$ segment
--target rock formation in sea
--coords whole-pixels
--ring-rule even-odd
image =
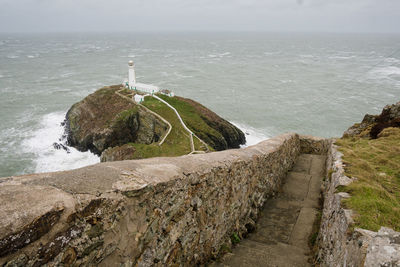
[[[133,101],[129,101],[128,96],[122,97],[115,92],[121,91],[121,84],[102,88],[91,94],[72,106],[67,113],[65,125],[68,145],[76,148],[81,151],[90,151],[100,156],[103,161],[110,161],[143,158],[158,156],[176,156],[187,154],[184,150],[174,149],[173,144],[177,135],[169,135],[169,147],[163,149],[155,146],[167,132],[169,126],[161,119],[164,115],[158,111],[158,116],[142,105],[137,104]],[[183,120],[189,129],[213,150],[218,151],[233,148],[238,148],[245,143],[245,136],[242,131],[204,106],[193,100],[180,97],[173,97],[174,103],[181,108]],[[181,126],[171,122],[172,128]],[[186,148],[190,151],[189,142]],[[129,91],[124,92],[129,95]]]

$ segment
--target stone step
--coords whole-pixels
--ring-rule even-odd
[[[315,208],[307,208],[303,207],[301,210],[296,222],[291,233],[290,239],[289,240],[289,244],[302,248],[307,247],[310,234],[312,233],[313,225],[315,219],[318,212]]]
[[[321,176],[321,177],[325,174],[325,170],[326,156],[324,155],[311,155],[312,157],[312,163],[310,169],[310,174],[313,175]]]
[[[321,190],[321,184],[325,174],[325,166],[326,156],[314,155],[313,154],[313,158],[311,166],[310,173],[312,177],[310,181],[309,192],[307,198],[312,199],[319,199]]]
[[[313,159],[313,155],[309,154],[300,154],[298,158],[293,167],[291,171],[296,172],[302,172],[307,174],[311,173],[310,172],[311,163]]]
[[[273,205],[277,205],[274,207],[280,208],[284,208],[286,209],[292,206],[301,208],[303,207],[318,208],[319,206],[317,201],[315,200],[320,198],[311,199],[307,197],[307,198],[302,201],[301,201],[294,199],[281,199],[283,198],[268,200],[277,202]],[[267,213],[267,208],[266,211]]]
[[[222,263],[217,263],[217,265],[210,265],[213,266],[245,267],[258,266],[309,266],[308,257],[305,253],[305,250],[283,243],[265,244],[249,240],[243,240],[237,247],[234,252],[227,255],[223,258]]]
[[[301,207],[295,206],[286,206],[285,208],[284,202],[277,201],[273,203],[275,207],[270,206],[262,212],[260,217],[257,222],[256,229],[256,233],[250,234],[249,239],[260,242],[266,242],[270,241],[277,242],[284,242],[288,243],[290,238],[291,232],[297,220],[298,214],[300,213]],[[282,204],[282,208],[276,207],[281,204]]]
[[[311,179],[311,175],[305,173],[299,172],[289,172],[282,190],[283,192],[280,197],[281,198],[285,199],[304,200],[307,196],[309,189],[309,184]]]

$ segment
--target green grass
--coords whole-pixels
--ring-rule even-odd
[[[190,141],[189,136],[186,130],[184,129],[174,111],[166,105],[153,97],[147,96],[142,104],[151,110],[155,112],[160,115],[168,121],[169,121],[172,126],[171,132],[166,139],[164,143],[160,146],[156,143],[148,145],[144,144],[139,144],[131,143],[137,150],[134,155],[138,158],[145,158],[161,156],[178,156],[187,154],[191,152],[190,145]]]
[[[238,244],[240,241],[241,240],[238,234],[239,233],[234,232],[231,236],[231,240],[232,244]]]
[[[207,140],[208,136],[215,136],[220,139],[224,139],[223,138],[222,134],[211,127],[205,122],[197,110],[190,104],[175,97],[170,97],[160,94],[156,95],[161,98],[167,102],[175,108],[179,113],[187,127],[199,136],[203,141]],[[209,146],[210,151],[215,150]]]
[[[172,125],[172,129],[170,133],[163,144],[159,147],[158,142],[149,145],[145,144],[129,143],[129,145],[133,146],[136,150],[133,157],[137,159],[164,156],[168,157],[185,155],[191,152],[189,133],[184,129],[174,111],[166,105],[158,100],[150,96],[147,96],[142,104],[143,105],[164,118]],[[211,128],[203,121],[195,109],[188,104],[177,99],[162,95],[158,95],[161,97],[177,109],[186,125],[194,131],[188,124],[186,120],[187,119],[193,124],[197,124],[204,128],[208,127],[213,131],[216,131]],[[194,144],[195,150],[204,151],[207,150],[202,143],[194,136]],[[122,120],[137,110],[131,109],[121,112],[117,117]],[[214,150],[209,146],[208,146],[209,150]]]
[[[392,133],[388,136],[376,139],[354,138],[345,138],[337,140],[336,144],[340,146],[339,150],[344,154],[343,159],[345,166],[346,175],[357,179],[348,186],[340,187],[340,191],[348,192],[351,196],[349,199],[342,200],[345,206],[355,211],[356,215],[355,220],[355,226],[370,230],[377,231],[382,226],[390,227],[397,231],[400,231],[400,129],[388,129]]]
[[[200,142],[198,138],[195,137],[193,138],[195,150],[198,151],[206,151],[207,149],[204,144]]]

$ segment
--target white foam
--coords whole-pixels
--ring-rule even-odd
[[[53,143],[59,143],[64,132],[64,128],[61,124],[65,117],[65,113],[60,112],[56,112],[45,115],[40,122],[40,127],[32,132],[22,143],[23,149],[26,152],[35,154],[34,162],[36,165],[35,172],[48,172],[66,170],[78,168],[94,164],[99,162],[99,157],[89,152],[81,152],[69,146],[70,153],[62,149],[58,150],[53,147]]]
[[[21,131],[19,131],[15,128],[13,127],[11,127],[7,129],[0,130],[0,152],[2,153],[6,153],[10,150],[15,148],[17,138],[9,138],[12,137],[18,137],[22,135]]]
[[[223,52],[225,53],[213,54],[209,54],[208,57],[210,58],[219,59],[223,57],[228,56],[232,53],[229,52]]]
[[[72,72],[66,72],[68,73],[64,73],[60,74],[60,77],[64,78],[68,78],[74,75],[74,73]]]
[[[220,57],[227,56],[231,54],[230,52],[226,52],[219,54]]]
[[[191,78],[194,77],[190,75],[186,75],[176,72],[174,72],[174,75],[180,78]]]
[[[16,59],[20,57],[17,55],[8,55],[7,58],[12,59]]]
[[[294,81],[290,79],[287,80],[279,80],[280,82],[284,84],[288,83],[292,83]]]
[[[247,125],[243,124],[244,123],[230,122],[237,127],[243,132],[245,133],[246,139],[246,144],[241,146],[241,147],[245,147],[249,146],[254,145],[262,141],[269,139],[271,136],[263,131]]]
[[[400,68],[395,66],[389,66],[385,67],[379,68],[370,71],[370,73],[379,78],[389,78],[392,76],[400,76]]]
[[[304,58],[315,58],[315,56],[310,54],[300,54],[299,57]]]
[[[343,60],[355,58],[357,56],[351,55],[353,56],[330,56],[329,59],[336,59]]]
[[[399,59],[391,57],[388,58],[387,59],[386,57],[385,62],[392,63],[399,63],[400,61]]]

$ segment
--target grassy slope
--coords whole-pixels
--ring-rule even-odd
[[[187,154],[191,152],[190,145],[190,139],[187,131],[184,129],[174,111],[164,104],[156,99],[148,96],[142,104],[151,110],[157,113],[171,123],[172,127],[171,133],[170,133],[164,142],[160,147],[157,142],[149,145],[133,143],[128,143],[135,148],[136,150],[133,157],[138,159],[162,156],[178,156]],[[182,118],[187,126],[195,132],[197,131],[190,125],[195,125],[204,131],[208,131],[215,135],[222,135],[210,127],[203,121],[197,111],[193,107],[186,103],[177,99],[168,97],[163,95],[159,95],[177,109]],[[205,151],[206,149],[202,143],[198,139],[194,137],[194,142],[195,150],[200,151]],[[208,146],[209,151],[213,151],[212,147]],[[122,117],[125,114],[121,114]]]
[[[167,102],[175,108],[179,113],[185,123],[187,127],[195,133],[206,142],[208,141],[204,138],[208,135],[212,135],[217,137],[223,139],[222,134],[211,127],[202,119],[199,113],[193,106],[188,103],[181,100],[175,97],[170,97],[160,94],[156,95],[158,96]],[[210,146],[209,147],[210,150],[214,150]]]
[[[188,134],[185,129],[181,126],[180,122],[174,111],[161,102],[156,99],[152,97],[146,97],[144,102],[142,104],[151,110],[157,113],[163,117],[172,124],[172,129],[170,134],[169,134],[164,143],[160,146],[156,143],[150,145],[130,143],[138,150],[135,153],[135,157],[140,158],[146,158],[160,156],[177,156],[187,154],[191,152],[190,147],[190,140]]]
[[[355,222],[357,227],[363,228],[376,231],[382,226],[386,226],[394,229],[400,232],[400,129],[391,129],[392,134],[388,136],[372,140],[363,138],[346,138],[340,139],[336,142],[340,147],[340,151],[344,154],[343,159],[345,166],[346,174],[350,177],[355,177],[358,179],[348,186],[339,189],[351,194],[351,198],[344,200],[344,205],[356,212]]]

